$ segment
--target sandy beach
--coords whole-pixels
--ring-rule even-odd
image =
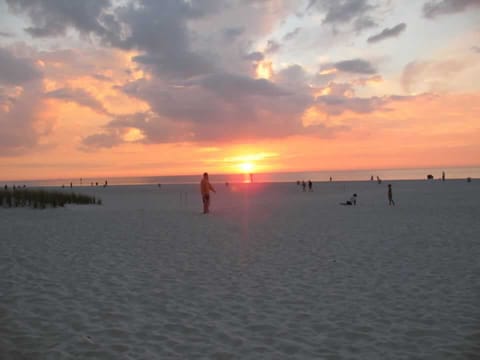
[[[480,359],[480,181],[451,180],[447,181],[392,181],[396,207],[388,207],[387,183],[365,182],[314,183],[314,192],[303,192],[295,183],[245,184],[215,184],[218,193],[212,196],[211,214],[203,216],[198,185],[125,186],[73,188],[77,192],[100,197],[104,204],[41,210],[0,208],[0,359],[405,359]],[[355,192],[359,195],[358,206],[339,206]]]

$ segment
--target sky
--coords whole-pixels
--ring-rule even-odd
[[[0,0],[0,179],[43,179],[93,177],[183,175],[211,173],[272,172],[480,166],[480,0],[60,0]]]

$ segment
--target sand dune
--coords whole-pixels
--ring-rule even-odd
[[[197,185],[132,186],[100,188],[81,188],[80,192],[102,197],[103,206],[71,206],[64,209],[0,209],[0,359],[438,359],[477,359],[480,353],[480,183],[405,181],[392,183],[397,207],[387,206],[386,185],[367,182],[314,184],[314,193],[304,193],[294,184],[262,184],[216,185],[218,193],[212,196],[212,214],[202,215]],[[357,207],[338,206],[354,192],[360,196]]]

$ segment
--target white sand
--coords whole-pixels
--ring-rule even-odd
[[[315,193],[304,193],[294,184],[255,184],[228,188],[217,184],[218,194],[212,196],[212,215],[202,216],[198,185],[83,188],[80,192],[100,195],[105,205],[42,210],[0,208],[0,359],[394,359],[480,359],[480,182],[452,181],[419,182],[392,182],[396,207],[387,207],[386,183],[334,183],[314,184]],[[337,204],[347,199],[354,192],[359,193],[359,206],[343,207]]]

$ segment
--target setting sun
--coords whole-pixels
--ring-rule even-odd
[[[244,173],[249,173],[253,172],[253,171],[255,167],[253,163],[249,162],[244,162],[239,165],[239,169]]]

